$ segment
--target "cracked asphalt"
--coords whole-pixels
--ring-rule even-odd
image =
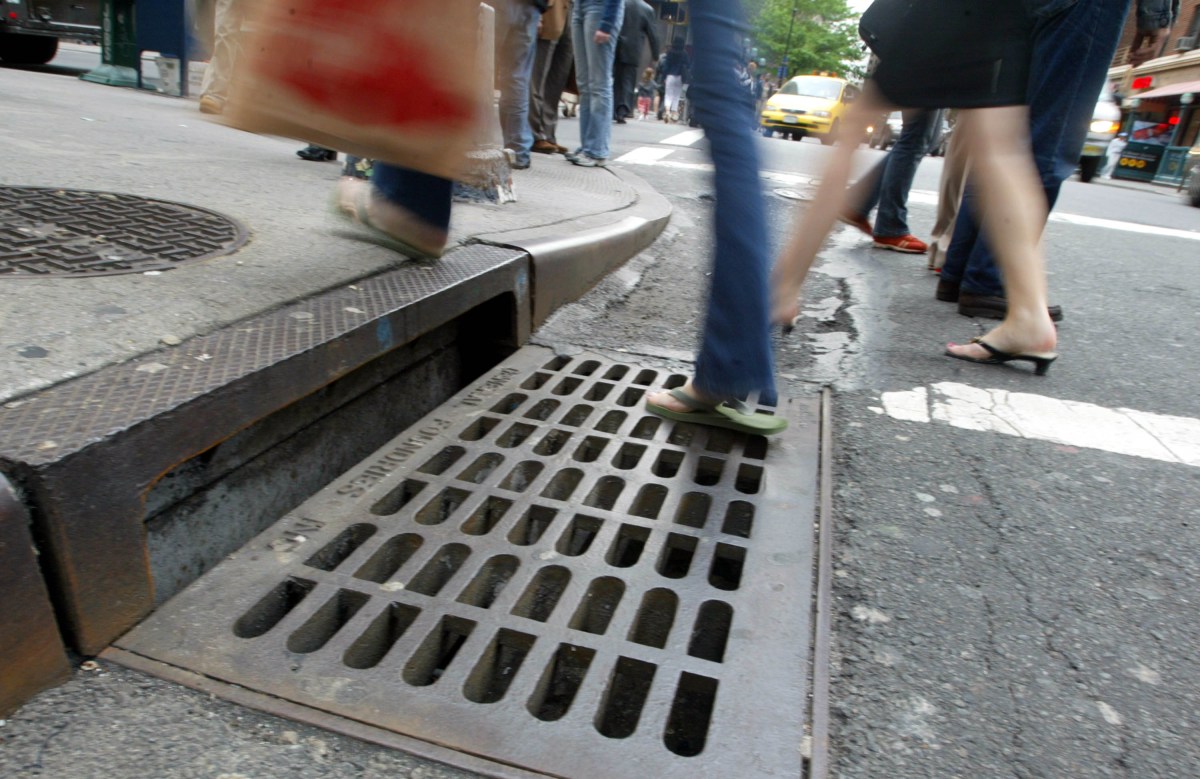
[[[984,333],[988,322],[957,316],[952,305],[936,302],[923,258],[870,249],[870,242],[847,230],[835,231],[805,292],[805,316],[791,338],[777,337],[781,390],[806,394],[825,384],[834,387],[835,523],[831,770],[836,777],[1047,777],[1200,777],[1199,629],[1194,618],[1199,566],[1200,469],[1045,441],[890,418],[882,412],[881,394],[948,382],[1192,418],[1200,416],[1190,377],[1198,373],[1195,352],[1180,347],[1196,329],[1200,284],[1189,270],[1195,242],[1052,223],[1046,235],[1054,297],[1068,312],[1060,331],[1063,357],[1045,379],[1017,369],[972,366],[940,356],[943,343]],[[708,251],[706,178],[687,172],[660,170],[646,176],[677,208],[670,229],[654,247],[543,328],[539,338],[685,358],[695,345]],[[1123,212],[1130,221],[1185,220],[1192,215],[1161,194],[1095,188],[1069,181],[1063,199],[1076,214]],[[769,197],[776,241],[792,219],[795,202]],[[910,223],[925,229],[934,221],[931,206],[910,205]],[[935,189],[937,170],[924,165],[916,187]],[[800,144],[791,154],[818,154]]]

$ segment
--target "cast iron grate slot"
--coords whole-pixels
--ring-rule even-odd
[[[674,523],[697,529],[703,529],[711,512],[712,497],[707,493],[693,491],[685,494],[679,502],[674,519]]]
[[[628,568],[634,566],[640,558],[650,534],[649,530],[640,526],[625,524],[620,527],[607,556],[607,560],[610,565],[620,568]]]
[[[710,600],[702,604],[697,616],[689,644],[688,655],[719,663],[723,661],[733,617],[733,608],[723,601]]]
[[[625,586],[622,580],[615,577],[601,577],[592,581],[569,624],[572,629],[594,634],[601,635],[605,633],[624,594]]]
[[[460,595],[458,602],[484,609],[490,608],[507,586],[519,567],[520,561],[512,555],[497,555],[488,560]]]
[[[542,472],[545,467],[543,463],[536,461],[523,461],[514,467],[499,485],[501,489],[517,492],[523,492],[527,490]]]
[[[467,450],[460,446],[447,446],[417,469],[419,472],[435,476],[444,473],[466,454]]]
[[[560,554],[570,557],[576,557],[587,553],[604,523],[598,518],[582,515],[577,515],[571,521],[557,543],[556,548]]]
[[[290,577],[273,589],[235,622],[233,632],[237,637],[247,639],[257,638],[264,635],[277,625],[305,599],[316,586],[315,582],[298,578]]]
[[[683,671],[680,677],[664,737],[664,743],[671,752],[686,757],[693,757],[700,754],[704,749],[713,710],[715,705],[718,683],[715,679]]]
[[[404,603],[392,602],[373,620],[368,628],[347,650],[343,657],[343,663],[348,667],[362,670],[375,667],[384,659],[395,645],[405,634],[421,613],[420,609]]]
[[[512,614],[540,622],[547,621],[555,609],[571,577],[569,570],[562,566],[548,566],[541,569],[513,608]]]
[[[560,644],[551,661],[546,667],[536,688],[527,705],[528,711],[539,720],[551,723],[562,718],[569,710],[595,657],[594,649],[565,644]]]
[[[369,596],[353,590],[339,589],[334,596],[327,601],[297,630],[288,638],[287,647],[289,651],[299,654],[309,654],[319,650],[338,632],[346,625],[369,600]]]
[[[627,738],[635,732],[657,668],[654,664],[622,656],[618,660],[609,680],[595,725],[597,730],[606,737],[616,739]]]
[[[719,543],[716,548],[709,574],[709,581],[714,587],[724,590],[735,590],[739,588],[743,572],[746,553],[744,548],[727,544]]]
[[[664,577],[674,579],[681,579],[687,575],[694,557],[698,543],[697,539],[691,536],[670,533],[660,555],[657,570]]]
[[[742,775],[750,764],[765,775],[803,776],[806,770],[798,749],[753,750],[752,744],[797,744],[805,734],[803,718],[771,715],[781,710],[806,711],[810,670],[801,662],[812,640],[808,609],[779,609],[780,602],[799,603],[812,590],[811,522],[805,521],[818,493],[814,457],[803,441],[815,432],[788,401],[789,429],[776,439],[664,420],[641,409],[646,393],[685,382],[682,374],[583,355],[565,356],[532,346],[425,418],[148,619],[128,640],[159,645],[136,653],[264,694],[264,698],[315,709],[321,716],[357,722],[540,775],[675,779]],[[223,641],[195,632],[217,615]],[[248,581],[231,587],[226,569]]]
[[[513,501],[503,498],[492,496],[486,499],[479,507],[475,509],[461,527],[463,533],[473,536],[482,536],[487,534],[498,525],[513,505]]]
[[[661,649],[665,647],[673,625],[678,607],[678,596],[669,589],[657,588],[647,592],[644,596],[629,634],[629,640],[643,645]]]
[[[471,493],[461,489],[450,487],[446,487],[439,494],[416,513],[415,518],[416,522],[423,525],[437,525],[447,521],[469,497]]]
[[[400,569],[421,547],[425,540],[418,534],[406,533],[388,539],[358,570],[354,575],[357,578],[381,584],[390,580]]]
[[[497,438],[496,442],[497,446],[504,448],[514,448],[519,446],[532,435],[537,429],[535,426],[523,423],[515,423]]]
[[[400,485],[388,493],[382,498],[370,506],[370,513],[379,516],[388,516],[396,514],[402,509],[428,485],[424,482],[409,479],[405,479]]]
[[[531,505],[513,527],[508,536],[509,541],[518,546],[528,546],[538,543],[541,538],[553,522],[558,512],[554,509],[537,505]]]
[[[722,527],[722,532],[744,538],[750,538],[752,532],[755,512],[754,505],[746,501],[738,500],[729,503]]]
[[[475,622],[463,618],[447,615],[429,633],[405,666],[401,676],[407,684],[417,687],[433,685],[443,676],[476,626]]]
[[[535,636],[502,627],[491,641],[464,685],[464,696],[475,703],[490,704],[502,700],[536,640]]]
[[[504,457],[496,453],[485,453],[478,458],[460,474],[457,479],[475,484],[481,484],[503,463]]]
[[[646,484],[639,490],[629,509],[630,515],[649,519],[656,519],[669,493],[665,486],[657,484]]]
[[[326,571],[334,571],[338,566],[377,532],[379,528],[372,524],[360,523],[351,526],[338,535],[334,540],[306,560],[305,564],[311,567]]]
[[[432,597],[437,595],[461,568],[471,552],[470,548],[462,544],[454,543],[443,546],[426,564],[409,583],[408,590]]]

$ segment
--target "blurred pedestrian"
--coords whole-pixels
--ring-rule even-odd
[[[664,121],[671,123],[678,120],[679,105],[684,86],[690,80],[691,70],[691,61],[685,47],[685,39],[681,36],[676,36],[672,42],[671,47],[663,61],[659,75],[664,87]],[[731,67],[731,72],[735,72],[738,66],[735,62]]]
[[[574,66],[574,60],[570,21],[572,0],[549,0],[546,12],[541,17],[530,91],[530,123],[534,138],[532,151],[545,154],[566,153],[568,148],[557,143],[556,135],[559,113],[559,103]]]
[[[210,7],[207,3],[198,5],[197,13],[212,14],[212,40],[205,42],[210,44],[211,55],[202,79],[199,108],[202,113],[218,115],[224,112],[229,93],[229,85],[242,52],[242,29],[246,15],[246,0],[216,0]],[[208,30],[209,26],[206,19],[200,30]]]
[[[1075,171],[1097,99],[1104,85],[1131,0],[1079,0],[1065,5],[1057,0],[1038,0],[1032,40],[1032,65],[1027,86],[1030,143],[1042,190],[1038,198],[1047,213],[1054,207],[1063,181]],[[937,300],[956,303],[959,314],[1003,320],[1009,307],[1000,266],[997,262],[996,230],[988,230],[986,240],[976,215],[977,195],[973,168],[935,292]],[[1160,39],[1170,27],[1178,11],[1178,0],[1137,0],[1137,24],[1140,36]],[[1050,315],[1056,321],[1063,319],[1062,308],[1054,305]],[[1135,52],[1131,56],[1149,56]]]
[[[573,164],[586,167],[604,166],[609,158],[612,122],[612,74],[617,38],[623,20],[624,0],[576,0],[572,21],[572,38],[575,48],[576,75],[579,89],[580,148],[566,155]]]
[[[638,117],[641,121],[648,118],[653,109],[653,102],[659,86],[654,79],[654,68],[646,67],[638,84],[637,91],[638,99],[637,103]]]
[[[618,40],[614,64],[614,120],[621,125],[633,114],[636,103],[636,93],[637,75],[646,43],[650,44],[651,60],[656,60],[660,52],[654,9],[644,0],[625,0],[624,17]]]
[[[513,152],[512,168],[527,169],[531,163],[530,154],[534,141],[529,119],[530,85],[536,51],[537,31],[542,12],[546,9],[547,0],[494,0],[493,4],[496,10],[496,73],[501,92],[499,106],[500,123],[505,147]]]
[[[934,141],[934,135],[942,123],[944,112],[930,109],[915,109],[903,111],[903,128],[897,140],[882,159],[849,190],[848,197],[849,207],[840,219],[872,237],[875,247],[906,253],[924,254],[929,246],[913,234],[907,222],[907,202],[916,171]],[[868,217],[877,206],[878,210],[873,226]]]
[[[1113,173],[1118,166],[1119,161],[1125,150],[1128,144],[1128,134],[1122,131],[1111,141],[1106,151],[1106,160],[1102,176],[1106,179],[1111,180]]]
[[[1039,236],[1045,219],[1045,200],[1038,195],[1038,178],[1028,146],[1028,111],[1025,107],[1035,20],[1021,3],[972,4],[919,2],[903,5],[909,14],[899,19],[888,15],[896,6],[876,4],[863,15],[861,29],[880,60],[862,94],[844,118],[839,141],[813,201],[782,252],[774,274],[772,320],[788,324],[799,312],[797,297],[805,277],[843,205],[852,159],[871,118],[897,105],[914,108],[959,107],[958,132],[963,133],[981,199],[979,211],[996,244],[997,257],[1003,267],[1009,305],[1006,318],[995,329],[965,345],[947,344],[946,355],[982,365],[1027,360],[1041,376],[1057,358],[1057,335],[1047,310],[1045,269]]]
[[[703,424],[763,435],[781,432],[787,425],[786,417],[754,409],[753,402],[768,407],[777,404],[768,312],[768,239],[764,199],[759,172],[758,146],[749,125],[753,106],[752,95],[739,83],[737,71],[742,65],[739,37],[747,32],[739,0],[690,0],[691,24],[695,54],[695,77],[688,89],[696,114],[708,140],[714,168],[714,259],[700,348],[693,377],[681,387],[647,396],[646,410],[672,420]]]
[[[433,259],[443,255],[448,240],[453,189],[453,182],[447,179],[398,166],[377,162],[369,165],[369,178],[359,174],[359,159],[348,155],[346,166],[337,186],[334,203],[335,213],[367,228],[380,243],[409,257],[419,259]]]

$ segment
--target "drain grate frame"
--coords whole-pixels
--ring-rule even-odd
[[[788,432],[772,440],[659,420],[639,408],[646,390],[683,383],[684,375],[588,353],[563,356],[541,347],[527,347],[306,502],[118,641],[112,659],[154,672],[154,666],[235,685],[313,712],[318,722],[335,729],[370,727],[445,749],[493,762],[497,776],[517,768],[546,775],[581,777],[735,775],[802,776],[810,662],[813,539],[819,454],[817,399],[789,399],[778,410],[792,422]]]
[[[248,241],[249,233],[239,222],[209,209],[136,195],[87,190],[0,185],[0,235],[4,248],[0,250],[0,279],[109,276],[167,270],[184,263],[233,253]]]

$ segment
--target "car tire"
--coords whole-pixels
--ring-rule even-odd
[[[840,129],[839,120],[835,119],[831,125],[830,130],[827,134],[821,136],[820,141],[823,146],[828,146],[833,144],[837,138]]]
[[[45,36],[8,33],[1,33],[0,38],[0,60],[7,64],[22,65],[43,65],[53,60],[57,53],[59,39]]]
[[[1190,176],[1190,180],[1188,188],[1188,200],[1192,206],[1200,208],[1200,167],[1193,169]]]
[[[1085,183],[1092,181],[1099,169],[1102,158],[1095,156],[1089,156],[1080,158],[1079,167],[1079,180]]]

